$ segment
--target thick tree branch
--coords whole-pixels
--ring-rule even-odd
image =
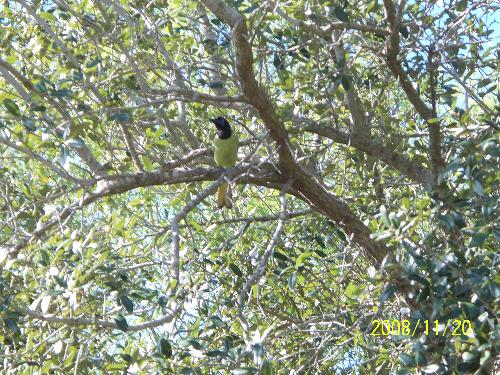
[[[389,254],[389,250],[384,247],[383,244],[375,242],[371,237],[371,232],[355,215],[346,204],[339,200],[322,186],[314,181],[314,177],[305,171],[302,171],[292,186],[298,190],[316,206],[319,210],[332,219],[347,233],[352,235],[353,241],[359,245],[362,249],[367,258],[372,260],[375,265],[380,266],[385,257]]]
[[[288,135],[283,124],[277,116],[274,105],[267,94],[258,84],[254,76],[253,69],[253,57],[252,48],[247,39],[248,35],[245,18],[233,8],[227,5],[222,0],[200,0],[206,7],[220,19],[229,24],[232,28],[233,43],[237,59],[236,64],[236,68],[243,93],[248,100],[257,110],[261,118],[268,129],[273,140],[277,144],[280,166],[285,172],[293,175],[296,163],[293,156]]]
[[[351,137],[347,134],[338,130],[307,120],[304,125],[299,128],[303,130],[320,135],[333,140],[338,143],[353,147],[384,162],[412,179],[426,187],[430,187],[432,183],[432,176],[431,171],[420,165],[416,162],[412,161],[393,151],[388,147],[354,137]]]
[[[99,182],[96,191],[85,194],[80,200],[67,206],[47,221],[35,229],[30,236],[19,241],[9,252],[9,257],[16,257],[22,249],[32,242],[42,237],[51,228],[67,219],[76,211],[104,197],[120,194],[141,187],[160,185],[170,185],[190,182],[215,180],[220,177],[222,171],[218,168],[194,168],[189,170],[177,169],[147,173],[141,173],[133,175],[117,176],[109,176],[109,180],[104,179]],[[278,173],[272,164],[260,164],[259,166],[251,165],[240,166],[226,170],[226,175],[231,179],[239,175],[237,183],[251,183],[270,187],[275,186],[283,181],[283,177]]]
[[[316,180],[313,176],[299,166],[294,159],[287,131],[277,115],[273,104],[268,96],[258,85],[253,73],[253,59],[252,50],[247,38],[247,30],[244,17],[233,8],[227,5],[222,0],[200,0],[208,8],[219,18],[223,20],[233,28],[233,43],[237,58],[236,66],[242,89],[249,102],[256,108],[269,131],[272,138],[277,145],[279,157],[279,167],[282,174],[289,178],[297,178],[292,188],[295,188],[320,210],[335,221],[349,233],[353,235],[354,241],[362,246],[368,257],[374,260],[375,264],[380,265],[387,253],[382,246],[371,239],[369,230],[351,211],[348,206],[333,195],[327,192]]]

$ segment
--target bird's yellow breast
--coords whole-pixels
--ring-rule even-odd
[[[224,168],[228,168],[232,167],[236,164],[239,141],[237,136],[234,132],[229,138],[225,139],[221,139],[216,136],[213,141],[214,151],[214,158],[217,165]]]

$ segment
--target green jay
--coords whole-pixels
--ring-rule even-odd
[[[214,151],[214,158],[217,166],[224,168],[230,168],[235,166],[236,162],[239,143],[237,135],[231,130],[231,127],[227,120],[223,117],[218,117],[210,120],[217,127],[217,134],[213,141]],[[226,207],[227,208],[232,208],[231,189],[228,183],[224,183],[218,187],[217,202],[218,208]]]

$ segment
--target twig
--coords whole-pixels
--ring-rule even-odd
[[[220,185],[224,182],[225,176],[223,175],[197,195],[180,210],[171,221],[171,254],[173,258],[172,263],[172,267],[174,275],[174,279],[178,282],[176,284],[171,293],[174,294],[180,281],[180,261],[179,226],[179,222],[186,217],[189,212],[193,209],[204,199],[215,192]]]
[[[238,300],[238,315],[246,332],[248,328],[248,323],[243,315],[243,311],[244,301],[247,297],[250,290],[257,281],[264,273],[269,259],[272,254],[284,228],[285,221],[287,217],[286,210],[286,193],[292,184],[293,180],[289,180],[283,187],[280,194],[281,211],[280,212],[280,219],[273,235],[262,257],[261,258],[255,271],[247,281],[240,294]]]

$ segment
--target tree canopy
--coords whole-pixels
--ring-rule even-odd
[[[316,374],[494,373],[499,342],[498,307],[500,288],[498,247],[500,86],[499,5],[487,0],[390,1],[384,0],[340,1],[162,0],[4,1],[0,7],[0,298],[0,369],[17,374],[49,373]],[[209,118],[225,116],[240,139],[238,165],[223,171],[214,164],[212,142],[216,131]],[[227,180],[233,185],[234,208],[216,210],[215,190]]]

